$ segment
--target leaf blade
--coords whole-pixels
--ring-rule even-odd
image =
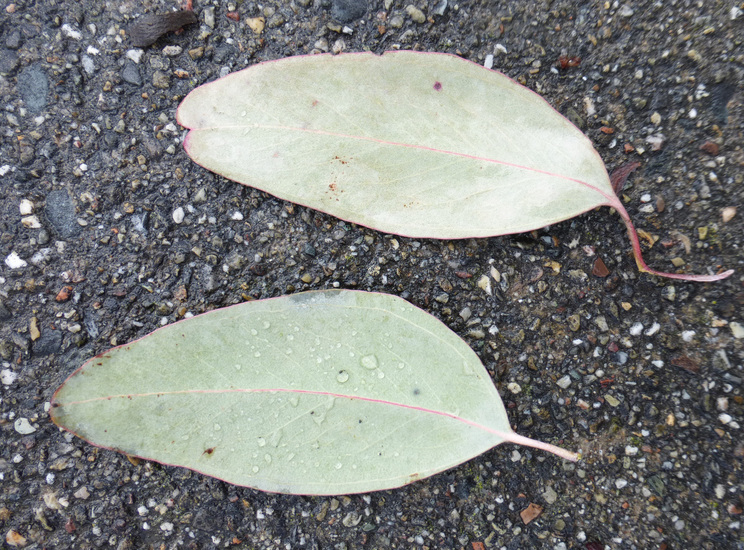
[[[229,178],[281,197],[382,231],[414,237],[447,238],[483,237],[531,230],[575,216],[611,200],[611,187],[603,164],[587,138],[536,94],[497,73],[450,55],[389,52],[384,55],[362,54],[298,57],[260,64],[192,91],[179,108],[179,123],[191,129],[184,146],[195,162]],[[376,75],[374,85],[363,85],[349,93],[349,85],[370,74]],[[416,104],[405,102],[415,96]]]
[[[443,471],[513,437],[501,399],[473,350],[436,319],[400,299],[387,295],[349,291],[322,291],[247,303],[218,310],[163,328],[136,342],[114,349],[87,362],[54,393],[52,421],[95,444],[168,464],[183,466],[234,483],[270,491],[309,494],[338,494],[391,488]]]

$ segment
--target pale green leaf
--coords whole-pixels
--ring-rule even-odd
[[[268,491],[304,494],[341,494],[394,488],[455,466],[505,441],[533,445],[575,460],[575,454],[513,434],[497,391],[475,353],[459,337],[431,315],[394,296],[353,291],[320,291],[246,303],[217,310],[160,329],[140,340],[113,349],[85,363],[55,393],[51,411],[53,422],[94,444],[167,464],[182,466],[235,483]]]
[[[587,137],[539,96],[505,76],[452,55],[399,51],[378,56],[370,53],[294,57],[255,65],[193,90],[178,108],[178,122],[190,130],[184,145],[193,161],[230,179],[373,229],[407,236],[446,239],[493,236],[528,231],[565,220],[602,205],[615,207],[627,225],[640,270],[679,279],[712,281],[731,274],[697,276],[661,273],[646,266],[629,216],[615,194],[602,161]]]

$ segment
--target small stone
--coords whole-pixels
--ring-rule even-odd
[[[461,310],[459,314],[463,321],[466,321],[471,317],[472,313],[470,307],[466,307]]]
[[[183,221],[185,217],[185,213],[183,208],[182,207],[178,207],[173,211],[172,216],[173,219],[176,224],[181,224]]]
[[[40,112],[47,104],[49,89],[49,82],[46,73],[37,65],[30,65],[24,69],[18,77],[17,84],[17,89],[27,108],[33,112]]]
[[[29,215],[33,213],[34,206],[33,202],[27,199],[22,199],[20,202],[19,209],[21,216],[25,216]]]
[[[543,498],[547,504],[552,504],[557,501],[558,495],[555,490],[551,487],[547,487],[542,495]]]
[[[710,141],[706,141],[700,146],[700,150],[712,156],[718,156],[719,152],[719,145],[714,142]]]
[[[694,49],[690,49],[687,53],[687,57],[693,61],[697,63],[699,63],[703,59],[701,54]]]
[[[29,215],[31,216],[26,216],[22,218],[21,222],[24,227],[33,229],[37,229],[42,227],[39,218],[35,215]]]
[[[671,302],[674,302],[676,298],[676,291],[675,286],[671,285],[666,287],[665,286],[662,290],[662,294],[661,292],[663,298]]]
[[[563,389],[567,389],[570,385],[571,383],[571,379],[569,375],[565,375],[556,381],[557,385]]]
[[[726,207],[721,210],[722,222],[727,223],[735,216],[737,212],[737,208],[733,206],[729,206],[731,207]]]
[[[426,17],[424,13],[418,8],[412,5],[408,5],[406,8],[406,11],[409,17],[415,22],[421,24],[426,22]]]
[[[27,539],[16,531],[11,529],[7,533],[5,539],[7,544],[12,547],[17,548],[21,548],[27,545]]]
[[[604,397],[606,402],[612,407],[616,407],[620,405],[620,401],[616,398],[610,394],[606,394]]]
[[[170,81],[168,75],[161,71],[157,70],[153,73],[152,80],[153,86],[160,89],[168,89],[170,85]]]
[[[38,321],[36,317],[31,317],[29,324],[29,335],[32,341],[35,341],[40,338],[41,334],[39,330],[37,325]]]
[[[514,382],[510,382],[507,386],[507,388],[511,393],[515,394],[519,394],[521,391],[521,387],[518,383]]]
[[[363,18],[367,11],[367,0],[333,0],[331,8],[331,16],[337,21],[345,24]]]
[[[80,226],[77,222],[76,209],[73,200],[65,189],[58,189],[48,193],[46,199],[45,213],[47,218],[58,234],[64,239],[70,238],[78,234],[80,230]]]
[[[530,503],[527,508],[520,512],[520,516],[524,524],[527,525],[542,514],[544,508],[534,503]]]
[[[3,369],[0,373],[0,383],[7,386],[12,384],[18,379],[18,374],[9,369]]]
[[[306,273],[300,278],[302,282],[308,284],[312,282],[313,281],[313,277],[308,273]]]
[[[27,418],[22,417],[17,419],[14,423],[14,428],[19,434],[26,435],[33,433],[37,430],[33,427]]]
[[[651,122],[655,125],[659,125],[661,122],[661,116],[658,112],[654,112],[651,116],[650,118]]]
[[[492,295],[492,290],[490,281],[489,277],[484,274],[480,278],[477,283],[477,286],[487,293],[489,296]]]
[[[18,269],[28,266],[27,262],[20,257],[14,250],[5,259],[5,264],[11,269]]]
[[[573,314],[567,318],[567,322],[568,326],[571,331],[576,332],[580,329],[581,323],[580,316],[577,314]]]
[[[208,6],[203,11],[204,19],[204,23],[210,28],[214,29],[215,25],[215,6]]]
[[[75,492],[74,495],[76,498],[84,500],[88,499],[90,497],[90,493],[87,488],[86,486],[83,486]]]
[[[609,329],[609,327],[607,322],[605,316],[599,316],[595,319],[595,323],[599,329],[603,332],[607,332]]]
[[[627,486],[628,485],[628,481],[624,479],[619,479],[615,481],[615,485],[617,489],[621,489]]]
[[[734,338],[739,339],[744,338],[744,326],[738,322],[732,322],[728,325],[731,331]]]

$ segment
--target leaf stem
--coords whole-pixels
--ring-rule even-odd
[[[733,269],[728,270],[715,275],[704,275],[682,274],[663,272],[650,268],[643,259],[640,243],[637,232],[627,211],[618,198],[609,205],[617,210],[624,222],[631,242],[634,257],[639,271],[666,278],[688,281],[701,282],[712,282],[724,279],[735,273]]]
[[[569,461],[576,462],[580,459],[580,454],[562,448],[557,446],[523,436],[513,432],[501,434],[504,439],[509,442],[542,450],[549,452]]]

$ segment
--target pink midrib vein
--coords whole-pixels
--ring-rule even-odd
[[[248,127],[266,129],[282,130],[328,136],[351,140],[364,141],[390,146],[414,149],[475,160],[483,162],[501,165],[565,180],[584,186],[596,192],[605,198],[606,202],[601,204],[614,207],[620,202],[614,194],[608,193],[593,185],[580,179],[555,173],[549,171],[501,160],[421,145],[393,141],[372,137],[347,134],[325,130],[279,125],[256,124],[252,126],[236,126],[191,128],[190,131],[204,131],[232,129],[244,129]]]
[[[522,436],[511,431],[503,431],[494,429],[451,413],[380,399],[342,394],[332,392],[278,388],[252,389],[234,388],[232,389],[195,390],[184,390],[161,392],[151,392],[136,394],[126,394],[107,396],[58,404],[64,407],[114,399],[127,399],[141,397],[151,397],[171,395],[242,393],[287,393],[324,396],[343,399],[363,401],[407,409],[448,418],[497,436],[505,441],[537,448],[548,451],[568,460],[575,461],[579,458],[577,454],[558,447]]]

